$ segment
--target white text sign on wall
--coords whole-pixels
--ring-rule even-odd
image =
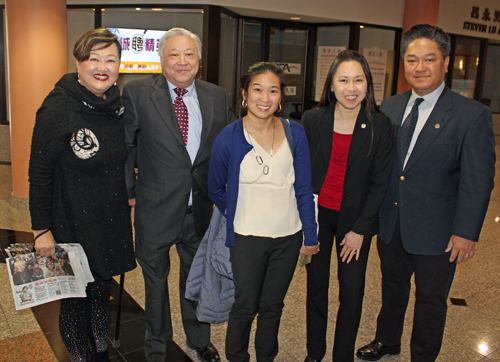
[[[450,33],[494,39],[500,39],[500,2],[497,0],[441,0],[440,2],[438,26],[442,28],[447,32]]]
[[[373,80],[375,100],[379,106],[384,98],[385,82],[386,75],[387,55],[387,50],[376,48],[364,48],[363,54],[369,64]]]
[[[342,51],[346,49],[346,47],[330,46],[318,46],[317,49],[316,75],[315,84],[315,96],[314,100],[317,102],[320,100],[326,78],[331,65],[336,58],[338,54]]]

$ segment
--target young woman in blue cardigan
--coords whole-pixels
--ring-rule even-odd
[[[226,358],[232,362],[249,362],[248,345],[252,322],[257,314],[257,328],[255,340],[257,362],[273,361],[278,353],[278,332],[285,296],[294,273],[299,253],[306,255],[309,259],[319,251],[311,178],[309,149],[304,129],[299,124],[274,116],[280,110],[284,84],[282,70],[274,64],[262,62],[250,67],[240,81],[243,99],[242,106],[248,110],[246,116],[227,126],[216,139],[213,146],[208,175],[209,197],[227,218],[227,239],[225,244],[229,247],[235,285],[235,300],[229,316],[226,340]]]

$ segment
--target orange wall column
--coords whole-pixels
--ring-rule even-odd
[[[428,24],[437,26],[438,20],[440,0],[405,0],[403,24],[403,35],[414,26],[418,24]],[[404,74],[404,64],[400,59],[400,63],[398,79],[398,94],[412,88],[406,81]]]
[[[15,196],[27,198],[29,189],[28,178],[28,169],[32,131],[34,125],[36,112],[47,95],[61,76],[67,72],[66,37],[66,0],[6,0],[7,46],[8,72],[9,116],[11,140],[11,156],[13,192]]]

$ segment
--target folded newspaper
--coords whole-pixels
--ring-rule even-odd
[[[80,244],[57,244],[54,255],[50,257],[43,257],[36,253],[32,244],[12,244],[5,250],[9,257],[6,262],[15,304],[17,310],[34,307],[45,303],[65,298],[86,297],[86,287],[88,283],[94,281],[85,253]]]

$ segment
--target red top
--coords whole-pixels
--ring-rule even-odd
[[[341,134],[334,132],[330,162],[327,173],[318,198],[318,204],[329,209],[336,210],[340,210],[343,193],[343,189],[348,156],[350,146],[352,138],[352,134]]]

